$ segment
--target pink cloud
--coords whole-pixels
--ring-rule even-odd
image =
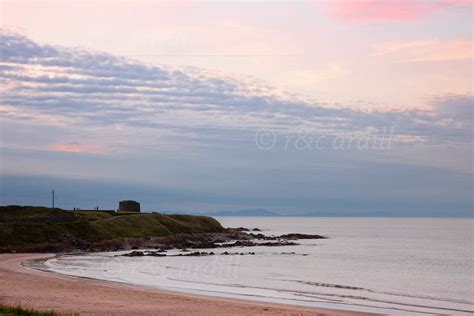
[[[67,152],[72,153],[101,153],[102,151],[100,147],[95,145],[89,145],[81,144],[77,142],[69,142],[71,143],[61,144],[55,144],[48,147],[48,149],[55,151]]]
[[[373,56],[385,56],[390,58],[397,62],[414,62],[437,61],[469,60],[474,58],[473,53],[474,41],[469,39],[463,39],[442,41],[438,39],[431,39],[427,40],[422,40],[398,42],[385,42],[374,45],[374,52]]]
[[[471,0],[393,0],[384,1],[380,0],[335,0],[330,2],[328,9],[331,15],[340,20],[359,21],[365,20],[374,21],[390,21],[413,20],[419,19],[426,15],[440,10],[458,6],[472,6],[474,2]]]

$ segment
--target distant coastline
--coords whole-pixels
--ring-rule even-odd
[[[160,211],[164,214],[177,214],[194,215],[216,217],[377,217],[422,218],[474,218],[474,212],[467,214],[457,214],[457,215],[435,214],[428,216],[420,216],[420,214],[401,214],[398,212],[370,211],[351,212],[343,211],[315,211],[299,213],[279,212],[269,210],[262,208],[255,209],[246,209],[235,211],[181,211],[177,210],[169,211]]]

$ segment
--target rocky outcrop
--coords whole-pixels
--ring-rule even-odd
[[[160,249],[156,251],[133,251],[124,255],[129,257],[144,256],[153,256],[157,257],[174,256],[206,256],[215,255],[214,252],[199,251],[189,252],[189,249],[221,249],[241,247],[269,247],[290,246],[299,245],[294,240],[313,239],[325,239],[326,237],[318,235],[295,233],[286,234],[278,236],[267,236],[260,233],[256,234],[252,233],[247,229],[240,227],[236,229],[227,229],[224,233],[204,234],[187,234],[177,235],[155,239],[149,239],[142,244],[142,247]],[[235,252],[233,253],[226,250],[220,255],[255,255],[255,252]],[[179,249],[180,253],[172,255],[163,253],[171,249]],[[282,252],[282,254],[297,254],[294,252]]]
[[[326,239],[326,237],[319,235],[302,234],[298,233],[292,233],[288,234],[281,235],[277,238],[292,240],[305,239]]]

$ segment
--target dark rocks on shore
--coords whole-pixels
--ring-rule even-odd
[[[234,253],[226,251],[221,254],[222,255],[255,255],[255,252],[242,253],[236,252],[232,252]]]
[[[241,247],[269,247],[288,246],[299,245],[294,240],[305,239],[325,239],[326,237],[319,235],[315,235],[295,233],[286,234],[278,236],[267,236],[260,233],[257,234],[249,232],[249,230],[242,227],[236,229],[232,228],[223,233],[207,234],[183,234],[160,238],[149,238],[142,241],[140,246],[137,242],[137,240],[133,240],[136,244],[129,248],[137,249],[142,248],[154,248],[159,250],[147,252],[135,251],[125,255],[130,257],[139,256],[149,256],[164,257],[167,250],[174,249],[181,249],[181,253],[173,256],[199,256],[212,255],[215,253],[208,253],[200,251],[191,252],[187,249],[211,249]],[[118,247],[111,247],[107,250],[119,250]],[[229,254],[227,251],[222,254]],[[182,252],[190,252],[185,254]],[[251,231],[258,231],[254,229]]]
[[[259,233],[258,234],[250,233],[249,234],[250,236],[255,239],[264,240],[280,240],[284,239],[288,240],[309,239],[326,239],[326,237],[319,235],[315,235],[305,234],[295,233],[285,234],[278,236],[267,236],[263,234]]]
[[[213,252],[200,252],[198,251],[189,253],[172,255],[161,254],[156,252],[151,251],[151,252],[136,251],[132,251],[132,252],[125,254],[116,256],[137,257],[149,256],[158,257],[191,257],[212,256],[217,254]],[[255,255],[255,252],[247,252],[249,253],[237,252],[231,253],[227,251],[224,252],[219,255]]]
[[[129,241],[132,245],[127,249],[152,248],[159,249],[155,251],[139,251],[135,250],[122,256],[128,256],[128,257],[151,256],[159,257],[172,256],[206,256],[215,255],[214,252],[197,251],[191,252],[187,249],[211,249],[241,247],[269,247],[288,246],[299,245],[294,240],[311,239],[325,239],[326,237],[320,235],[316,235],[295,233],[284,234],[279,236],[267,236],[260,233],[256,234],[245,228],[241,227],[234,229],[227,229],[224,233],[204,234],[183,234],[159,238],[149,238],[139,241],[135,239]],[[225,250],[221,255],[255,255],[255,252],[236,252],[232,253]],[[168,255],[164,253],[171,249],[181,249],[181,253],[173,255]],[[119,250],[118,244],[108,245],[108,250]],[[295,255],[295,252],[290,252],[285,254]],[[260,231],[255,228],[251,231]]]
[[[235,241],[235,242],[222,245],[220,246],[225,248],[230,247],[244,247],[265,246],[281,246],[298,245],[298,244],[294,242],[289,242],[284,240],[282,241],[257,243],[253,241]]]
[[[255,242],[247,240],[239,240],[232,243],[227,243],[219,246],[222,247],[226,248],[231,247],[248,247],[255,246],[256,244]]]
[[[255,228],[251,229],[243,227],[238,227],[236,228],[228,228],[228,230],[234,230],[242,232],[247,232],[252,231],[258,232],[262,231],[258,228]]]
[[[279,238],[284,239],[294,240],[301,239],[326,239],[326,237],[319,235],[304,234],[296,233],[289,233],[291,234],[286,234],[279,236]]]
[[[285,246],[298,245],[298,243],[285,241],[278,241],[276,242],[269,242],[259,243],[256,245],[263,246]]]
[[[198,252],[194,252],[183,254],[179,254],[174,256],[194,256],[192,257],[199,256],[207,256],[214,255],[214,252],[202,252],[196,251]]]
[[[229,229],[234,229],[234,230],[242,232],[246,232],[251,231],[247,228],[243,227],[240,227],[236,228],[231,228]]]
[[[255,239],[264,240],[274,240],[278,239],[277,237],[273,236],[266,236],[260,233],[256,234],[252,233],[248,234],[253,238]]]
[[[137,251],[132,251],[132,252],[125,254],[121,255],[123,256],[132,257],[151,256],[158,257],[164,257],[168,255],[164,254],[154,251],[149,252]]]
[[[145,252],[139,251],[132,251],[132,252],[125,254],[121,255],[123,256],[132,257],[138,257],[146,255],[143,253]]]
[[[285,246],[297,245],[297,240],[310,239],[325,239],[325,236],[294,233],[286,234],[278,236],[268,236],[260,233],[258,228],[254,228],[250,230],[246,228],[240,227],[227,229],[225,231],[216,233],[202,233],[180,234],[162,237],[151,237],[123,238],[93,242],[87,242],[70,237],[60,241],[56,244],[38,245],[27,251],[46,252],[60,252],[65,251],[72,252],[76,251],[87,252],[93,252],[134,250],[126,256],[141,256],[139,249],[150,249],[150,256],[165,256],[166,251],[173,249],[180,250],[183,252],[191,252],[197,249],[211,249],[239,247],[262,247]]]
[[[151,256],[160,257],[164,257],[168,255],[162,253],[156,252],[149,252],[148,255]]]
[[[231,255],[240,255],[238,256],[247,255],[256,255],[256,252],[233,252],[225,251],[219,254],[219,253],[212,252],[198,251],[184,254],[182,253],[171,255],[162,254],[155,251],[134,251],[121,255],[117,255],[116,257],[122,256],[131,257],[141,257],[145,256],[158,257],[202,257],[207,256],[222,255],[226,256]],[[294,252],[281,252],[280,255],[290,255],[307,256],[310,255],[306,253],[300,254],[296,254],[298,253]]]

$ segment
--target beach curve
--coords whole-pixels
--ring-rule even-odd
[[[44,260],[54,257],[54,254],[36,253],[30,254],[0,254],[0,303],[7,305],[18,305],[43,310],[52,310],[67,313],[80,313],[80,315],[92,315],[103,314],[126,315],[134,314],[145,315],[311,315],[375,315],[367,313],[318,308],[305,307],[214,297],[202,296],[191,294],[170,292],[114,282],[61,275],[24,266],[23,263],[38,260]]]

